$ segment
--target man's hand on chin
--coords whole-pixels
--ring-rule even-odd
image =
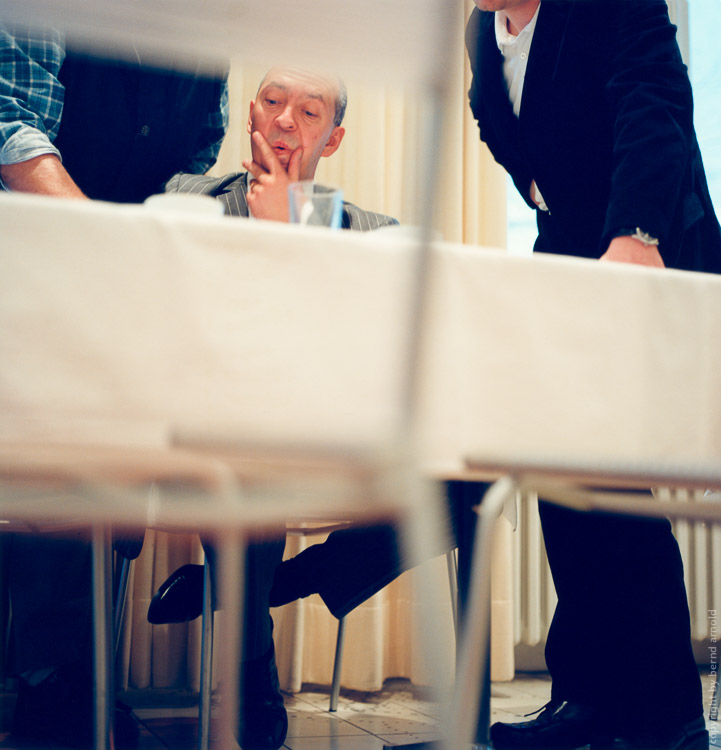
[[[647,245],[631,236],[622,236],[615,238],[611,241],[607,250],[600,258],[601,261],[608,261],[628,263],[661,268],[665,267],[657,246],[651,245]]]
[[[254,161],[243,161],[243,165],[253,177],[250,183],[247,198],[248,206],[253,217],[262,219],[289,222],[288,184],[299,181],[300,162],[302,155],[302,148],[298,147],[291,154],[286,171],[275,152],[262,134],[256,131],[251,134],[262,155],[264,166]]]

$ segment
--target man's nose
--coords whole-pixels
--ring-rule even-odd
[[[287,107],[277,116],[276,121],[280,127],[286,130],[290,130],[295,128],[296,124],[291,107]]]

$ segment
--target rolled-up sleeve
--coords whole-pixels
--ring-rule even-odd
[[[0,164],[6,165],[18,163],[45,154],[60,155],[53,142],[59,130],[64,98],[64,90],[57,77],[64,58],[64,47],[61,35],[51,30],[38,34],[0,26]]]

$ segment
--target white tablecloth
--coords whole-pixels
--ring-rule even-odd
[[[412,244],[405,232],[339,233],[226,217],[213,218],[157,212],[145,207],[73,202],[6,194],[0,196],[0,439],[83,434],[106,441],[159,443],[179,434],[256,441],[372,441],[393,431],[397,421]],[[423,345],[422,452],[429,468],[444,474],[461,469],[465,455],[708,465],[721,463],[721,279],[710,275],[647,269],[558,257],[515,258],[484,248],[436,243],[433,253],[429,323]]]

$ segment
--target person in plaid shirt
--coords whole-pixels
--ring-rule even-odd
[[[5,189],[70,197],[86,197],[125,202],[140,202],[150,194],[161,192],[165,181],[178,172],[203,174],[215,163],[228,123],[227,81],[224,74],[215,77],[206,71],[165,71],[144,65],[136,50],[131,60],[94,58],[66,49],[62,35],[51,28],[38,33],[0,27],[0,179]]]
[[[3,189],[71,198],[137,202],[162,191],[165,183],[177,172],[204,173],[214,164],[228,126],[227,76],[161,70],[143,65],[137,52],[134,60],[98,59],[67,49],[61,33],[50,29],[38,32],[0,26],[0,178]],[[7,574],[13,609],[9,671],[20,676],[11,742],[46,747],[91,747],[93,739],[91,553],[87,529],[66,536],[10,536],[7,548]],[[128,710],[121,707],[115,711],[116,747],[137,745],[138,730]],[[137,541],[131,557],[138,554],[141,541]]]

